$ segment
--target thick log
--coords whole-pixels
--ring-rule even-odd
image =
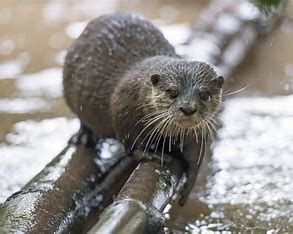
[[[162,213],[166,206],[170,201],[175,193],[183,173],[182,166],[178,159],[175,159],[161,166],[159,161],[149,161],[141,162],[131,175],[129,179],[120,192],[115,200],[104,212],[97,224],[93,227],[89,233],[103,234],[110,233],[161,233],[164,229],[164,217]]]
[[[125,182],[137,163],[131,157],[125,157],[123,149],[120,145],[110,140],[105,140],[98,145],[100,150],[77,146],[69,145],[50,163],[18,192],[9,197],[5,203],[1,205],[0,212],[0,233],[12,233],[16,232],[33,233],[69,233],[79,233],[83,231],[89,223],[89,218],[92,216],[96,217],[112,200],[113,196],[118,192]]]

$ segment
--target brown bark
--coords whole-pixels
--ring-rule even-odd
[[[42,233],[63,232],[79,233],[85,229],[90,223],[90,217],[96,217],[112,200],[113,195],[116,194],[125,182],[137,163],[132,159],[124,156],[123,150],[115,145],[116,150],[105,145],[113,145],[114,143],[109,140],[100,145],[101,153],[96,153],[94,149],[69,145],[50,163],[18,192],[9,197],[5,203],[0,206],[0,233],[24,232],[27,233]],[[112,158],[108,159],[100,158],[105,153],[111,154]]]
[[[161,166],[159,161],[147,161],[141,162],[131,175],[129,179],[120,192],[115,200],[103,213],[97,224],[91,229],[90,233],[150,233],[148,232],[158,233],[163,232],[164,226],[164,217],[162,213],[167,204],[169,203],[176,191],[183,172],[179,159],[175,159],[163,166]]]

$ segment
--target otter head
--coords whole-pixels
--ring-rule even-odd
[[[183,130],[195,129],[203,124],[207,124],[209,120],[213,117],[218,110],[221,102],[222,88],[224,80],[222,76],[218,76],[211,66],[202,62],[190,62],[179,60],[181,61],[173,61],[166,65],[158,72],[151,75],[150,80],[152,85],[151,94],[152,105],[154,106],[158,113],[161,113],[162,119],[167,118],[170,123],[170,129],[175,127],[177,130],[171,130],[175,135],[178,130]]]

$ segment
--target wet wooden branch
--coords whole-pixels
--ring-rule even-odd
[[[121,188],[137,164],[131,157],[125,157],[123,149],[116,143],[110,140],[107,140],[98,145],[100,149],[98,153],[93,149],[69,145],[49,164],[46,167],[18,192],[9,197],[5,203],[0,206],[0,233],[12,233],[16,232],[31,233],[79,233],[86,229],[90,224],[91,217],[95,217],[111,202],[113,197]],[[102,158],[111,154],[111,158]]]
[[[163,232],[164,226],[164,221],[163,210],[170,201],[175,193],[183,173],[180,161],[175,159],[162,167],[158,161],[151,161],[141,162],[139,166],[134,171],[127,182],[124,186],[115,200],[104,212],[97,224],[91,229],[90,233],[158,233]]]

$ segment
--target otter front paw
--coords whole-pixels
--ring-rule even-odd
[[[78,132],[72,136],[68,142],[70,144],[78,145],[82,145],[92,147],[96,145],[96,143],[97,143],[91,130],[83,125],[82,124]]]
[[[184,206],[184,205],[186,202],[192,189],[193,189],[196,180],[197,174],[197,170],[194,168],[190,169],[187,169],[186,174],[186,181],[184,182],[183,187],[180,192],[180,196],[178,202],[180,206]]]

